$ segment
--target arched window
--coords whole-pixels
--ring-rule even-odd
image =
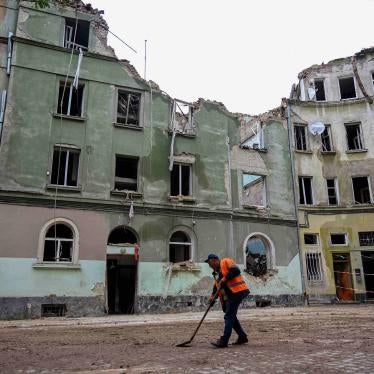
[[[169,258],[171,263],[176,263],[191,260],[191,249],[192,245],[190,237],[186,233],[182,231],[175,231],[171,236],[169,242]]]
[[[245,257],[246,271],[254,276],[260,276],[266,274],[270,267],[272,262],[272,245],[268,239],[264,236],[260,234],[253,234],[248,237],[245,244]]]
[[[108,244],[111,245],[111,244],[118,245],[135,244],[138,242],[137,237],[134,232],[127,227],[125,226],[121,226],[116,228],[110,233],[108,240]]]
[[[44,242],[43,261],[48,262],[72,262],[74,243],[74,235],[72,229],[66,225],[61,223],[58,223],[51,226],[46,233]]]

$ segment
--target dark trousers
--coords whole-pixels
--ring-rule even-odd
[[[248,336],[243,329],[237,317],[237,313],[239,306],[244,298],[239,298],[232,300],[226,300],[224,304],[224,309],[225,313],[224,318],[225,323],[223,336],[221,338],[222,343],[228,343],[229,340],[232,333],[232,328],[238,334],[239,338],[244,338]]]

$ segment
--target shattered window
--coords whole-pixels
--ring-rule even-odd
[[[194,112],[194,108],[191,104],[178,100],[173,100],[172,113],[171,130],[179,134],[190,135],[196,135],[196,128]]]
[[[82,20],[78,20],[71,18],[65,18],[64,47],[70,49],[79,50],[80,47],[83,50],[88,50],[89,33],[90,23],[87,21]]]
[[[322,258],[321,253],[306,253],[306,261],[307,277],[308,281],[310,284],[314,282],[322,282],[323,280],[323,275]]]
[[[50,262],[71,262],[72,258],[73,242],[74,242],[73,233],[71,229],[67,226],[63,224],[55,224],[48,230],[45,239],[44,248],[43,261]]]
[[[138,159],[136,158],[120,156],[116,155],[115,180],[114,189],[118,191],[137,191],[138,187]]]
[[[324,81],[323,79],[319,79],[314,81],[314,84],[316,92],[316,101],[324,101],[326,100],[325,93],[324,85]]]
[[[245,250],[246,256],[246,272],[254,276],[260,276],[266,274],[267,270],[268,270],[267,259],[268,245],[266,240],[260,236],[252,236],[247,242]]]
[[[300,150],[304,151],[308,150],[306,127],[307,126],[301,125],[296,125],[294,126],[294,130],[295,146],[296,150]]]
[[[171,237],[169,243],[169,259],[171,263],[175,263],[187,261],[191,260],[191,241],[188,235],[182,231],[176,231]]]
[[[72,82],[67,82],[65,87],[65,81],[60,81],[59,88],[58,105],[58,109],[56,113],[71,116],[82,117],[83,109],[83,101],[84,85],[79,83],[78,88],[73,87]]]
[[[170,196],[192,196],[192,188],[191,169],[191,165],[185,164],[174,163],[170,178],[171,182],[170,191]]]
[[[243,185],[242,190],[243,201],[243,205],[260,206],[266,206],[266,196],[265,181],[265,177],[258,175],[243,173],[242,181]]]
[[[340,78],[339,81],[339,85],[340,89],[341,99],[346,99],[355,98],[356,96],[355,86],[353,77],[348,77],[346,78]]]
[[[363,176],[365,177],[352,177],[352,181],[354,194],[354,203],[357,204],[370,204],[371,202],[371,194],[370,189],[369,180],[367,176]]]
[[[140,126],[140,113],[141,97],[141,93],[136,92],[132,92],[121,90],[119,90],[118,94],[117,117],[116,122],[120,124],[127,125]]]
[[[298,182],[299,180],[299,204],[304,205],[312,205],[313,203],[312,182],[312,178],[310,177],[299,177]]]
[[[369,231],[371,232],[359,232],[359,240],[360,246],[374,246],[374,231]]]
[[[331,126],[329,125],[325,125],[325,128],[322,134],[321,133],[322,152],[331,152],[333,151],[331,133]]]
[[[79,160],[80,151],[76,149],[70,149],[59,147],[55,147],[53,157],[52,169],[51,178],[51,184],[55,185],[64,186],[70,186],[74,187],[78,186],[78,182]]]
[[[362,150],[364,149],[362,137],[361,126],[360,124],[345,124],[346,132],[348,150]]]

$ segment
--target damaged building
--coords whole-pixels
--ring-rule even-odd
[[[374,89],[374,48],[361,51],[350,57],[334,60],[324,64],[312,66],[299,74],[299,83],[293,87],[290,99],[283,101],[288,110],[291,130],[300,230],[300,244],[306,291],[311,301],[368,301],[374,299],[374,209],[373,205],[374,161],[374,111],[373,107]]]
[[[60,7],[55,4],[46,9],[36,9],[32,2],[5,0],[0,2],[1,102],[0,189],[0,318],[26,318],[63,315],[70,316],[198,310],[205,308],[212,284],[211,271],[203,261],[210,252],[234,258],[243,270],[252,291],[246,306],[269,304],[293,305],[303,302],[297,228],[287,127],[281,108],[257,117],[230,113],[221,103],[200,99],[194,104],[172,98],[152,82],[143,80],[128,61],[118,59],[107,43],[108,27],[100,11],[78,1],[73,7]]]

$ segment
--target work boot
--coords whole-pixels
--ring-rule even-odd
[[[238,339],[232,344],[235,345],[240,345],[248,343],[249,341],[247,336],[243,336],[245,337],[238,337]]]
[[[224,342],[220,339],[216,340],[218,341],[211,342],[212,345],[217,348],[223,348],[228,347],[228,344]]]

